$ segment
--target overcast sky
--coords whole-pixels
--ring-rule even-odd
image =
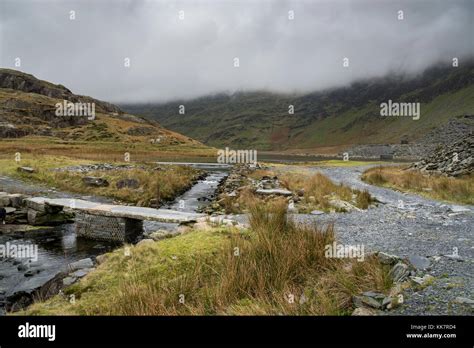
[[[474,0],[436,0],[306,1],[221,0],[193,1],[63,0],[0,0],[0,65],[30,73],[39,78],[64,85],[74,92],[113,102],[163,101],[207,95],[211,93],[266,89],[281,92],[305,92],[347,84],[356,79],[384,75],[390,71],[417,72],[439,60],[450,64],[453,57],[463,58],[474,55]],[[343,68],[343,57],[349,58],[349,68]],[[404,20],[398,20],[398,10],[403,10]],[[14,66],[16,57],[21,58],[21,67]],[[125,58],[130,58],[130,68],[124,67]],[[234,68],[235,57],[239,58],[240,67]],[[290,21],[288,11],[294,11],[294,19]],[[75,20],[70,20],[71,11],[75,11]],[[180,11],[184,11],[184,19],[179,19]]]

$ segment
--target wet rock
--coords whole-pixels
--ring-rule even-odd
[[[83,183],[87,186],[98,187],[105,187],[109,186],[109,182],[106,179],[98,177],[87,176],[82,178]]]
[[[23,272],[28,270],[28,266],[24,264],[19,264],[17,268],[19,272],[20,271]]]
[[[68,267],[68,268],[70,271],[74,271],[86,268],[92,268],[94,264],[91,258],[85,258],[69,264]]]
[[[30,277],[40,273],[40,270],[38,269],[34,269],[36,270],[29,270],[24,273],[25,278],[26,277]]]

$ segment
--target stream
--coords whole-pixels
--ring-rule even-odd
[[[74,223],[50,227],[42,227],[27,231],[22,230],[14,231],[13,225],[5,226],[0,229],[0,246],[10,250],[9,255],[1,255],[7,257],[0,257],[0,315],[5,314],[6,307],[10,308],[25,297],[24,295],[28,296],[66,269],[66,265],[84,258],[92,258],[116,248],[116,244],[100,241],[90,240],[76,237]],[[190,212],[194,212],[210,203],[220,181],[227,177],[229,168],[202,165],[198,167],[208,172],[206,177],[196,183],[187,191],[170,203],[166,204],[161,208]],[[48,188],[27,183],[8,177],[0,176],[0,191],[12,193],[22,193],[30,195],[45,196],[53,198],[77,198],[104,203],[112,203],[111,199],[101,197],[77,195],[57,191],[53,188]],[[178,224],[143,221],[144,236],[159,229],[171,230],[176,228]],[[22,247],[26,250],[32,250],[34,257],[14,257],[11,246]]]

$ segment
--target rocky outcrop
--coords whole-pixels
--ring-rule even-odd
[[[450,145],[438,147],[433,153],[420,161],[413,164],[411,168],[417,169],[423,172],[455,177],[472,173],[474,168],[474,140],[471,135],[469,135],[462,138],[462,137],[457,141]]]
[[[58,84],[58,85],[45,81],[37,79],[32,75],[10,69],[0,69],[0,88],[10,89],[27,93],[33,93],[43,95],[50,98],[66,100],[72,102],[95,103],[97,108],[102,111],[108,113],[124,113],[121,109],[115,105],[85,96],[75,95],[68,89],[62,85]]]

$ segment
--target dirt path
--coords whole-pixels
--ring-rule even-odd
[[[422,257],[424,261],[429,261],[429,265],[421,274],[431,274],[436,278],[433,284],[418,292],[408,291],[404,306],[390,313],[397,314],[421,314],[425,315],[454,314],[473,314],[473,306],[468,304],[457,304],[456,297],[473,299],[474,279],[474,244],[473,239],[474,207],[455,205],[428,199],[412,194],[406,194],[389,189],[373,186],[361,181],[360,176],[366,167],[343,167],[307,168],[311,172],[320,171],[336,182],[341,182],[354,188],[366,189],[381,202],[377,207],[361,212],[330,214],[318,216],[299,215],[298,219],[325,222],[334,221],[339,242],[346,244],[364,244],[366,250],[378,250],[404,257]],[[458,260],[444,256],[453,254],[456,248],[459,256]]]

